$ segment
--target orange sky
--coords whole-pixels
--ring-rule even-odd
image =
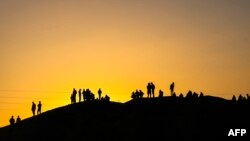
[[[111,100],[123,102],[130,100],[131,92],[136,89],[142,89],[145,93],[147,82],[152,81],[156,84],[156,90],[164,89],[165,95],[169,95],[169,85],[173,80],[176,84],[176,94],[185,93],[190,89],[197,92],[202,91],[206,94],[223,97],[228,99],[235,95],[250,93],[250,21],[249,17],[250,9],[250,2],[246,0],[157,0],[78,0],[45,0],[41,1],[23,0],[0,0],[0,7],[0,85],[0,127],[6,125],[11,115],[20,115],[22,119],[31,116],[31,102],[41,100],[43,104],[43,111],[69,104],[69,97],[73,87],[78,88],[90,88],[95,94],[100,86],[105,94],[110,94]]]

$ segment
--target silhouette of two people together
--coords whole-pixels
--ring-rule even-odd
[[[148,82],[147,88],[147,92],[148,98],[155,97],[155,86],[151,81],[149,84]]]
[[[41,114],[41,112],[42,104],[40,100],[37,106],[37,115],[40,114]],[[36,105],[33,101],[32,103],[32,108],[31,109],[34,117],[36,114]]]
[[[20,119],[19,114],[17,118],[15,121],[14,116],[11,117],[9,121],[11,126],[14,126],[16,122],[16,124],[17,124],[21,122],[21,117]]]

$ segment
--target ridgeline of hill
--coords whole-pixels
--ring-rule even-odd
[[[250,129],[250,101],[239,102],[235,102],[216,97],[205,96],[202,98],[181,98],[177,97],[149,98],[136,99],[123,103],[100,101],[83,102],[69,105],[51,110],[34,117],[29,118],[24,120],[13,128],[7,126],[0,129],[0,141],[26,141],[30,140],[41,141],[50,140],[63,141],[82,140],[86,141],[93,140],[116,140],[120,141],[141,140],[167,140],[171,139],[188,141],[195,140],[209,140],[223,137],[227,137],[230,129],[241,128]],[[250,134],[250,130],[247,130],[246,138]]]

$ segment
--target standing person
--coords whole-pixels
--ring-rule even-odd
[[[15,123],[15,121],[14,116],[12,116],[9,121],[10,122],[10,126],[13,127]]]
[[[147,93],[149,99],[151,96],[151,85],[152,84],[148,83],[147,88]]]
[[[101,100],[101,96],[102,92],[100,88],[99,88],[98,92],[99,98],[99,100]]]
[[[156,97],[154,96],[155,90],[155,84],[154,86],[153,82],[151,82],[151,89],[153,97]]]
[[[76,98],[77,92],[75,88],[73,88],[73,91],[70,98],[71,100],[71,104],[77,103],[76,102]]]
[[[36,105],[33,101],[32,104],[32,110],[31,108],[33,115],[34,116],[35,116],[36,106]]]
[[[16,120],[16,122],[17,124],[21,122],[21,118],[19,116],[19,114]]]
[[[78,92],[79,96],[79,102],[81,102],[81,95],[82,93],[80,88]]]
[[[76,99],[77,91],[74,87],[73,92],[73,103],[76,103]]]
[[[37,114],[41,114],[41,111],[42,105],[40,100],[38,106]]]
[[[83,101],[86,101],[86,93],[84,88],[82,92]]]
[[[174,82],[170,85],[171,97],[173,95],[174,91],[174,86],[175,86]]]

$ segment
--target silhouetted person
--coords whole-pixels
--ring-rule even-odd
[[[243,96],[240,94],[238,98],[238,102],[242,102],[243,100]]]
[[[154,92],[155,94],[155,86],[151,81],[151,89],[153,97],[155,97]]]
[[[245,102],[247,101],[246,97],[244,95],[242,101]]]
[[[135,95],[136,95],[136,99],[140,98],[139,97],[139,92],[140,91],[136,90]]]
[[[95,96],[91,91],[90,96],[90,101],[94,101],[95,100]]]
[[[151,98],[151,85],[152,84],[148,83],[147,88],[147,92],[148,98]]]
[[[172,97],[176,97],[176,93],[174,92],[173,91]]]
[[[232,102],[236,102],[236,98],[235,95],[233,95],[232,100]]]
[[[163,92],[160,88],[159,93],[159,98],[162,98],[163,96]]]
[[[12,116],[9,121],[10,122],[10,126],[13,127],[15,123],[15,121],[14,116]]]
[[[71,104],[76,103],[76,98],[77,92],[75,88],[74,88],[72,93],[71,96]]]
[[[136,99],[137,98],[136,93],[137,92],[132,92],[131,98],[134,99]]]
[[[110,98],[107,94],[105,97],[105,101],[109,102],[110,100]]]
[[[36,106],[37,105],[33,102],[32,101],[32,106],[31,111],[32,109],[33,116],[35,116]]]
[[[80,88],[78,92],[79,98],[79,102],[81,102],[81,97],[82,93]]]
[[[101,100],[101,96],[102,92],[100,88],[99,88],[98,92],[99,100]]]
[[[171,95],[173,95],[174,89],[174,85],[175,87],[174,81],[170,86]]]
[[[201,92],[199,96],[199,98],[203,98],[204,96],[203,92]]]
[[[183,98],[184,97],[182,93],[179,95],[179,98]]]
[[[198,95],[195,91],[192,96],[195,100],[196,99],[198,98]]]
[[[144,92],[143,94],[142,90],[139,90],[138,96],[140,97],[138,98],[143,98]]]
[[[41,110],[42,106],[41,101],[39,101],[37,112],[37,114],[41,114]]]
[[[187,100],[188,99],[192,98],[192,92],[193,91],[189,90],[186,96]]]
[[[250,101],[250,97],[249,94],[245,94],[247,95],[247,101]]]
[[[86,101],[86,92],[84,88],[82,92],[83,100]]]
[[[16,122],[18,125],[21,121],[21,118],[19,116],[19,114],[16,120]]]
[[[88,89],[86,89],[85,93],[86,101],[90,101],[90,99],[91,91]]]

